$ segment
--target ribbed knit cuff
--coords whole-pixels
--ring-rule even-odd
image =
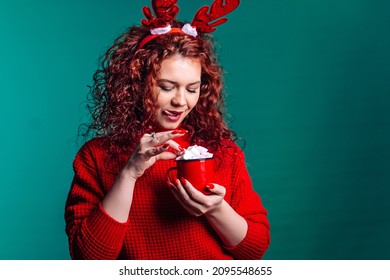
[[[99,243],[105,247],[119,249],[122,247],[123,241],[129,221],[125,223],[118,222],[106,213],[101,204],[99,204],[99,207],[90,218],[86,224],[86,229],[91,237],[95,240],[96,243]]]
[[[269,234],[268,230],[264,229],[261,224],[256,224],[248,222],[248,230],[246,235],[244,239],[238,244],[234,246],[223,246],[227,250],[237,259],[243,260],[248,259],[261,259],[267,249],[269,245]]]

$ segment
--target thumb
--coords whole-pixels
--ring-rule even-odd
[[[178,156],[177,155],[171,152],[164,152],[156,156],[156,160],[169,160],[174,159]]]

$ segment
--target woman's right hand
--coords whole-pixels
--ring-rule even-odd
[[[184,152],[183,148],[179,144],[171,139],[181,137],[187,133],[187,130],[177,129],[179,130],[168,131],[151,134],[146,133],[142,137],[139,143],[130,157],[123,170],[121,171],[126,173],[126,175],[135,180],[142,176],[146,169],[150,167],[158,160],[166,160],[173,159]]]

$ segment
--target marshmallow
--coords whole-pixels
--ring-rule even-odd
[[[183,160],[196,159],[201,159],[212,158],[213,156],[213,154],[209,153],[207,149],[201,146],[195,145],[191,146],[188,147],[188,148],[184,150],[184,154],[178,157],[177,160]]]

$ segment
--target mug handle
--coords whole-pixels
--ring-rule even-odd
[[[175,170],[177,171],[177,167],[172,167],[168,169],[166,173],[166,176],[167,180],[170,184],[174,184],[171,180],[169,176],[172,171]]]

